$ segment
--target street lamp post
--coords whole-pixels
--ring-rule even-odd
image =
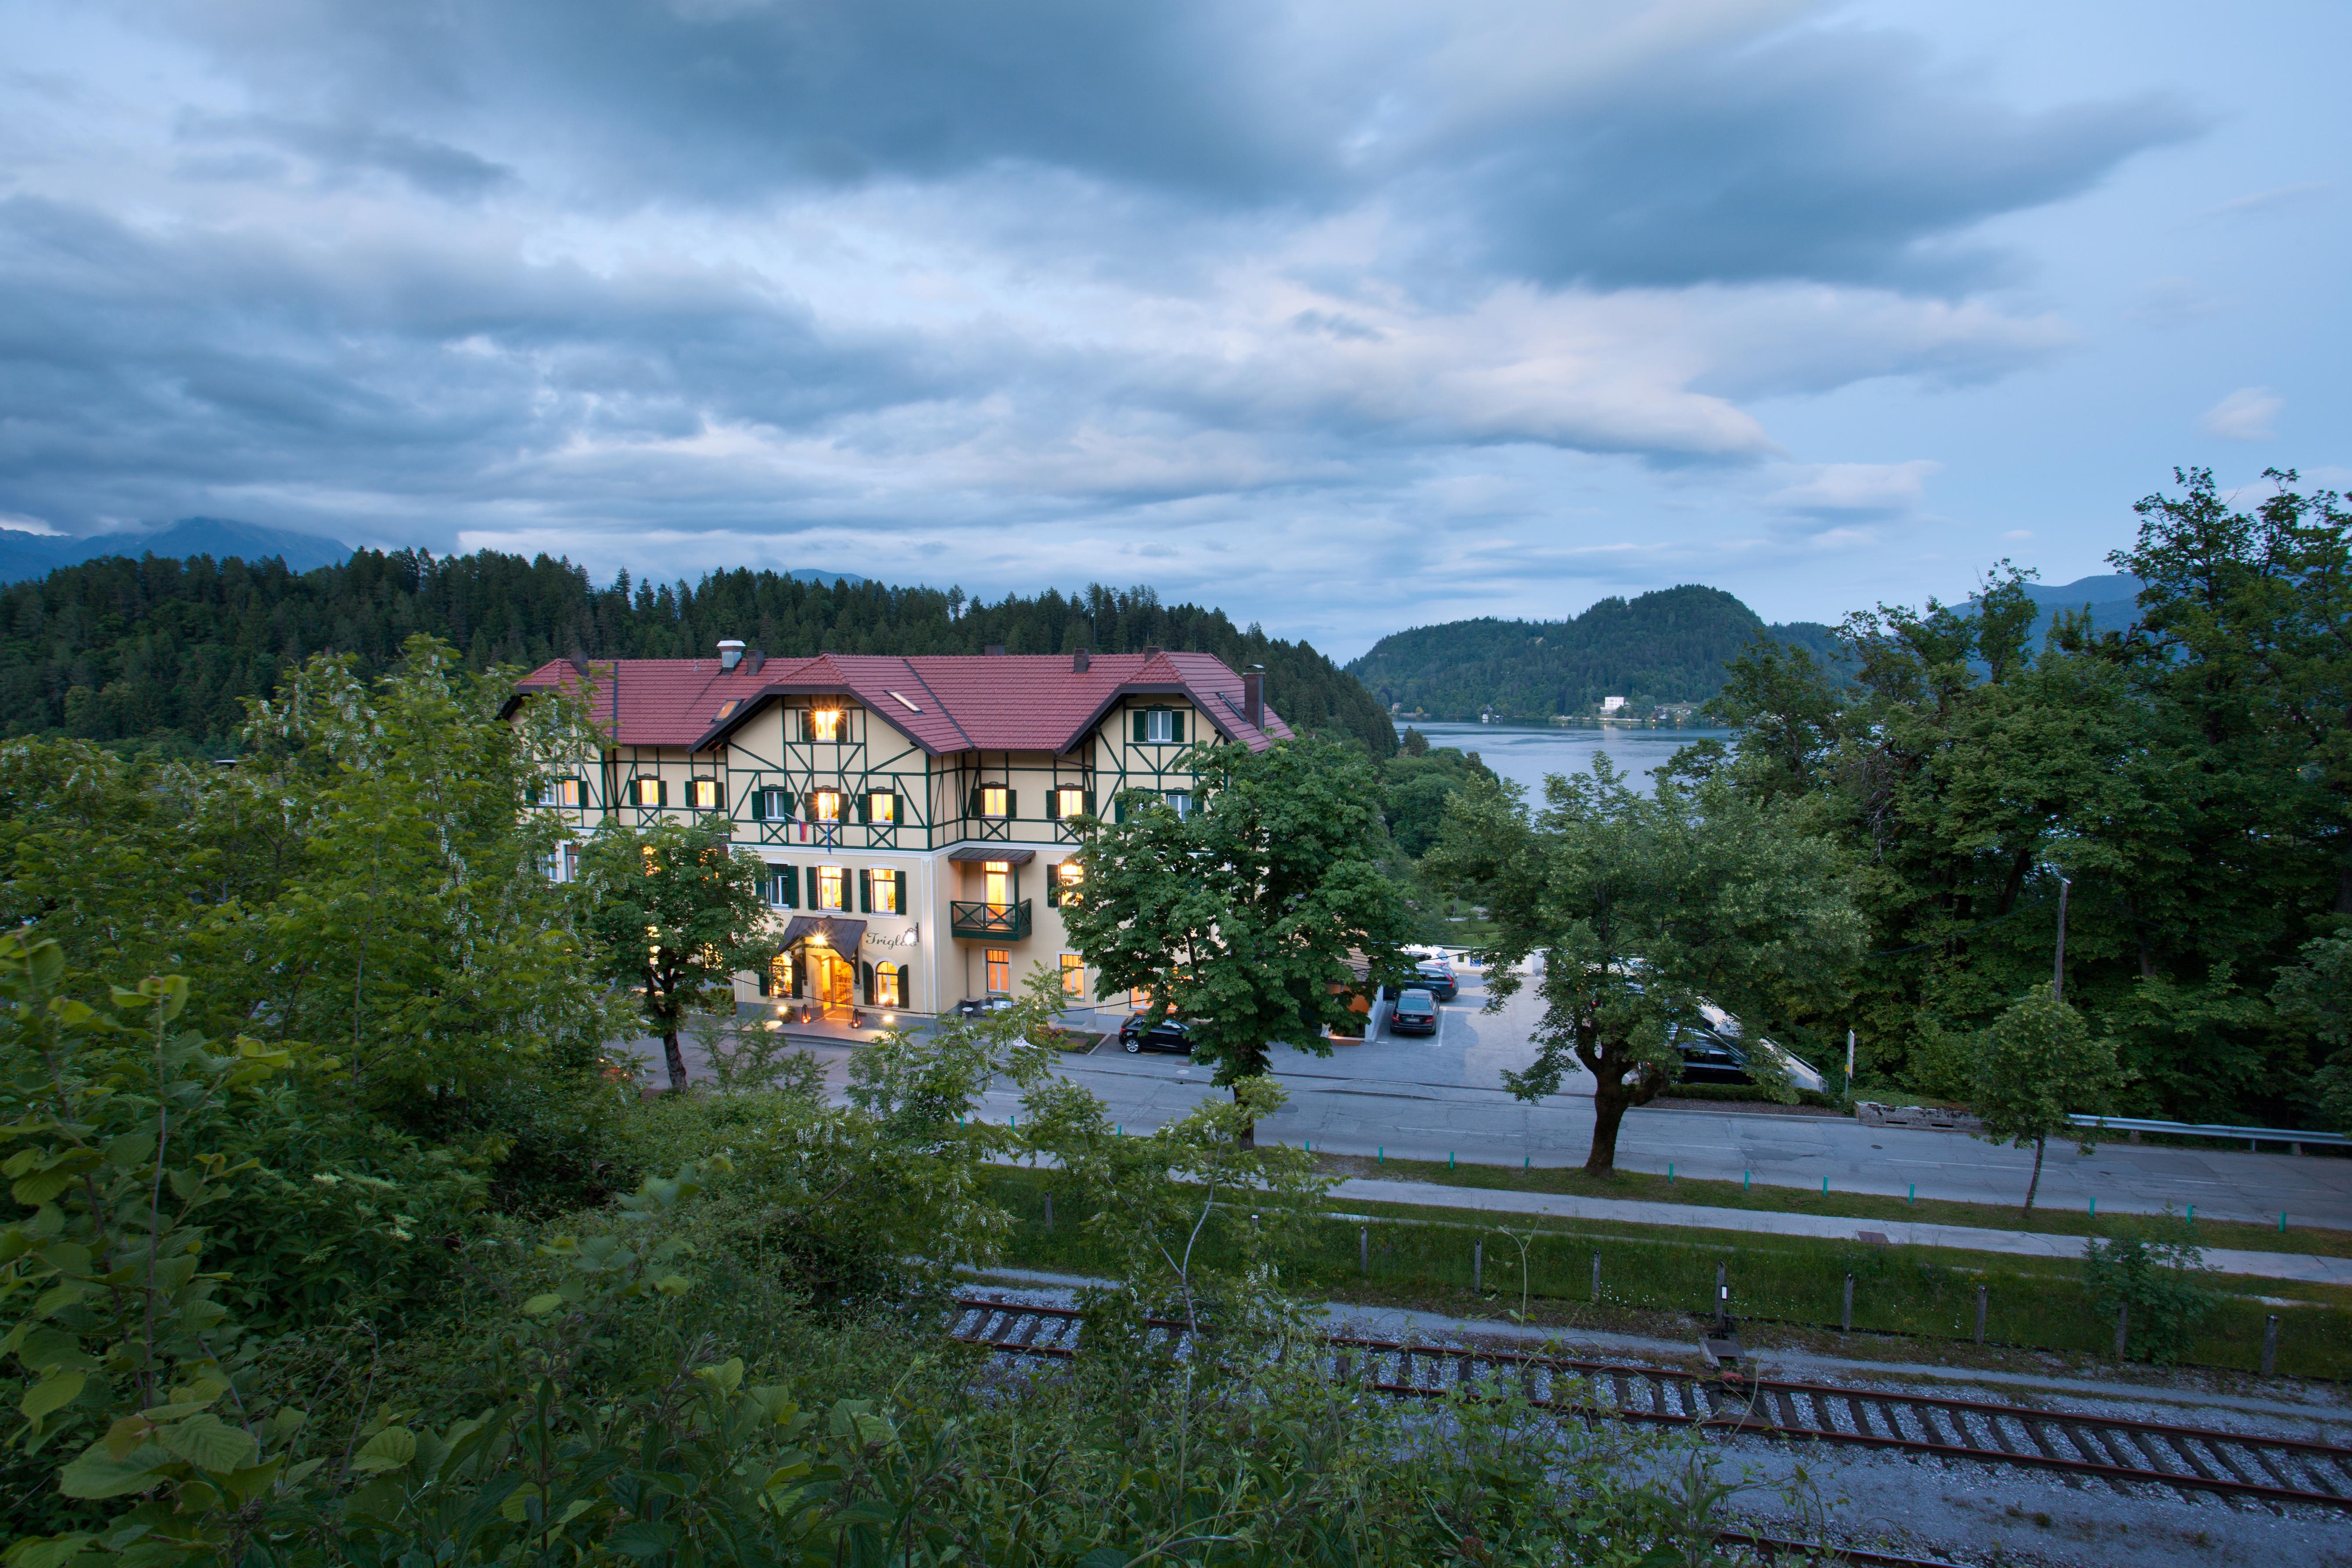
[[[2053,994],[2055,1001],[2063,1002],[2063,969],[2068,896],[2072,882],[2062,875],[2059,879],[2061,889],[2058,910],[2057,931],[2053,967]]]

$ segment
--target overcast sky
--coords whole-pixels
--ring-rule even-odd
[[[209,513],[374,544],[563,552],[597,572],[681,576],[724,565],[811,566],[983,592],[1144,582],[1350,656],[1389,629],[1471,615],[1572,615],[1601,596],[1698,581],[1731,589],[1769,619],[1832,618],[1869,602],[1958,595],[2002,555],[2067,583],[2130,539],[2132,501],[2194,463],[2239,486],[2273,465],[2352,482],[2346,385],[2352,7],[2330,3],[1580,4],[1570,0],[853,0],[0,1],[0,523],[87,534]]]

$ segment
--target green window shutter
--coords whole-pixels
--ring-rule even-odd
[[[1095,793],[1090,790],[1084,793],[1084,809],[1087,815],[1091,816],[1095,815],[1097,808]]]
[[[1170,714],[1171,732],[1171,742],[1181,743],[1185,741],[1185,714],[1180,710],[1171,710]]]
[[[771,975],[764,966],[757,972],[757,987],[759,995],[766,999],[771,994]]]
[[[765,820],[765,791],[755,787],[750,792],[750,819],[754,822],[761,822]]]
[[[894,880],[896,910],[902,916],[909,913],[907,889],[907,875],[902,869],[891,872]]]
[[[775,869],[776,877],[782,894],[782,904],[786,909],[799,909],[799,874],[788,865],[780,865]]]
[[[861,868],[858,873],[858,909],[860,913],[871,913],[871,871]]]
[[[1045,815],[1048,820],[1058,819],[1060,795],[1058,788],[1048,786],[1045,797],[1046,805]]]
[[[1049,908],[1055,908],[1059,906],[1059,882],[1049,868],[1046,873],[1046,881],[1045,900]]]
[[[1137,744],[1143,744],[1148,741],[1148,711],[1139,710],[1133,713],[1133,742]]]
[[[1126,818],[1126,805],[1123,798],[1115,798],[1114,805],[1114,824],[1123,824]]]
[[[876,987],[876,970],[873,963],[865,963],[861,964],[865,1004],[870,1006],[874,1005]]]
[[[807,908],[816,910],[820,906],[819,869],[814,865],[806,868]]]
[[[1015,792],[1009,788],[1006,791],[1006,807],[1005,816],[1008,820],[1018,817],[1017,796]]]
[[[967,815],[973,817],[982,816],[982,799],[981,788],[975,786],[970,794]]]

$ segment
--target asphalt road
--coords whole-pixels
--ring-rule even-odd
[[[1273,1065],[1291,1100],[1260,1125],[1260,1137],[1337,1152],[1498,1164],[1580,1165],[1588,1154],[1593,1121],[1588,1077],[1535,1105],[1517,1100],[1502,1086],[1502,1072],[1531,1063],[1537,1004],[1524,992],[1497,1015],[1485,1015],[1481,978],[1465,965],[1461,997],[1443,1008],[1443,1027],[1433,1038],[1381,1037],[1322,1057],[1277,1047]],[[2032,1155],[1953,1132],[1869,1128],[1843,1117],[1766,1110],[1644,1107],[1628,1113],[1618,1142],[1619,1169],[1811,1189],[1906,1196],[2004,1204],[2022,1202]],[[2083,1156],[2073,1143],[2051,1144],[2037,1202],[2049,1208],[2155,1213],[2168,1205],[2216,1219],[2326,1225],[2352,1230],[2352,1158],[2107,1143]],[[1062,1069],[1103,1100],[1114,1122],[1141,1132],[1181,1115],[1211,1090],[1208,1072],[1174,1055],[1125,1056],[1109,1038],[1090,1056],[1063,1058]],[[996,1121],[1018,1113],[1018,1094],[1007,1087],[984,1096],[982,1113]],[[847,1048],[817,1047],[835,1089],[845,1080]],[[649,1061],[658,1061],[657,1042],[633,1043]]]

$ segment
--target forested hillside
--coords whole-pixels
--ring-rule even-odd
[[[1625,696],[1636,710],[1668,702],[1706,700],[1723,686],[1726,663],[1759,630],[1827,658],[1837,654],[1830,627],[1808,622],[1769,626],[1737,597],[1718,589],[1685,584],[1627,599],[1606,598],[1572,619],[1549,622],[1482,618],[1417,628],[1388,637],[1347,668],[1382,701],[1440,718],[1475,718],[1488,705],[1505,718],[1540,718],[1593,710],[1605,695]]]
[[[386,669],[413,633],[446,638],[477,668],[502,661],[530,667],[553,657],[688,657],[711,654],[719,637],[738,637],[772,655],[974,653],[998,643],[1013,652],[1131,651],[1151,645],[1214,653],[1234,666],[1265,665],[1269,700],[1296,726],[1349,734],[1385,758],[1397,742],[1381,704],[1314,648],[1237,627],[1220,610],[1161,604],[1149,588],[1045,594],[983,604],[955,590],[887,587],[873,582],[814,584],[770,571],[713,573],[696,584],[617,582],[602,589],[571,562],[488,552],[437,559],[423,552],[359,552],[342,563],[297,574],[278,562],[110,558],[68,567],[0,591],[0,731],[12,735],[55,733],[151,746],[173,754],[226,754],[243,718],[242,700],[271,694],[284,672],[322,649],[353,654],[366,676]]]

